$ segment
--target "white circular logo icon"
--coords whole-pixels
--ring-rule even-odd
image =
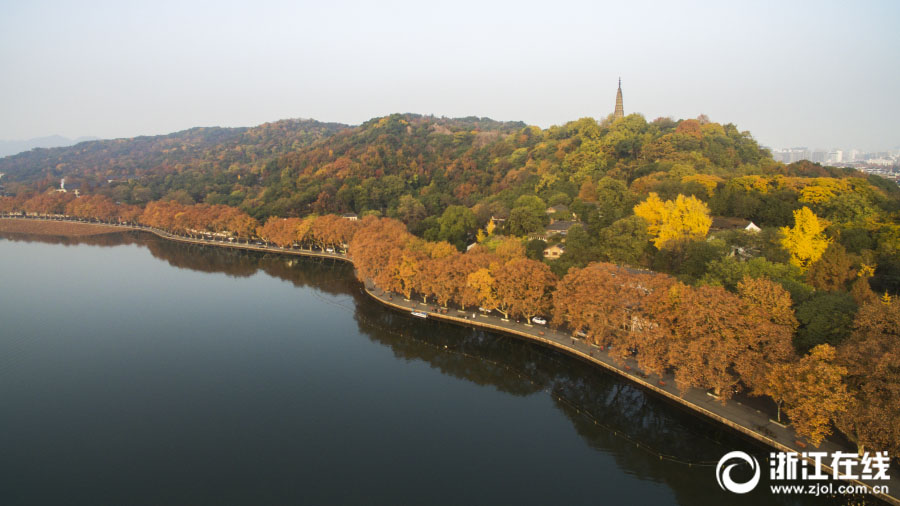
[[[724,490],[739,494],[744,494],[749,492],[755,488],[759,481],[760,477],[760,468],[759,464],[755,458],[742,451],[732,451],[723,456],[719,461],[716,468],[716,476],[719,486]],[[733,459],[739,459],[749,464],[754,471],[753,477],[747,483],[739,483],[732,480],[730,475],[733,468],[740,463],[732,463],[725,466],[726,462]]]

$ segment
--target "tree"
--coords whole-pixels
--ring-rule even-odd
[[[401,253],[407,243],[411,238],[403,224],[396,220],[367,216],[362,221],[361,225],[351,240],[349,255],[355,263],[358,280],[365,282],[371,280],[384,290],[396,290],[395,272],[398,265]]]
[[[869,281],[869,276],[864,274],[861,272],[854,282],[852,283],[850,293],[857,305],[861,307],[861,306],[878,301],[878,296],[871,288]]]
[[[525,258],[526,254],[526,249],[521,240],[513,237],[509,237],[502,240],[497,246],[495,252],[497,256],[501,258],[503,262],[508,262],[517,259]]]
[[[530,323],[531,318],[547,311],[549,307],[551,291],[556,283],[556,279],[547,265],[541,262],[525,258],[517,258],[506,263],[498,269],[495,278],[495,284],[498,301],[498,307],[508,307],[510,312],[523,317]]]
[[[453,244],[460,250],[464,249],[468,238],[477,230],[477,221],[475,215],[471,210],[463,206],[454,205],[447,208],[438,220],[439,228],[439,238]]]
[[[784,349],[780,342],[787,338],[781,329],[773,328],[773,323],[749,296],[747,301],[718,287],[705,286],[691,287],[679,283],[675,285],[662,297],[655,297],[651,308],[653,319],[669,336],[669,363],[675,370],[675,379],[681,392],[693,387],[713,389],[723,402],[731,397],[740,380],[747,378],[751,383],[755,371],[755,361],[770,359],[776,360],[784,354]]]
[[[654,237],[653,242],[656,247],[660,249],[673,242],[686,239],[699,239],[705,237],[711,224],[708,207],[705,203],[693,196],[687,197],[679,194],[675,201],[661,201],[656,193],[651,192],[648,198],[643,202],[634,207],[634,212],[648,223],[648,232]]]
[[[755,331],[756,337],[754,345],[747,349],[736,366],[742,380],[755,395],[764,395],[767,383],[766,374],[773,366],[790,361],[795,358],[792,343],[792,337],[799,324],[793,312],[791,295],[775,282],[763,278],[755,279],[747,276],[737,286],[739,295],[748,308],[744,317],[760,319],[756,322]]]
[[[848,281],[855,277],[855,272],[853,268],[854,260],[839,243],[833,242],[828,245],[821,257],[810,265],[806,275],[807,280],[810,285],[819,290],[832,291],[844,290]]]
[[[768,375],[768,392],[779,404],[783,404],[785,413],[789,416],[797,434],[808,439],[817,448],[824,438],[831,433],[831,422],[845,409],[852,400],[843,381],[848,369],[835,363],[836,351],[831,345],[824,344],[815,347],[797,363],[787,363],[776,365]]]
[[[441,245],[432,249],[431,257],[423,263],[419,283],[420,291],[425,295],[434,296],[438,304],[444,307],[457,296],[460,286],[460,276],[464,284],[465,276],[457,272],[457,268],[461,254],[450,243],[437,243]],[[444,256],[443,252],[445,247],[451,251]]]
[[[795,339],[795,347],[801,351],[808,350],[817,345],[826,343],[836,347],[847,338],[851,332],[853,320],[857,310],[857,305],[851,296],[845,292],[816,292],[807,300],[796,307],[796,316],[800,324]]]
[[[402,251],[394,275],[399,291],[404,295],[405,299],[409,300],[413,290],[419,287],[420,276],[425,256],[423,251],[416,245],[416,241],[411,241]]]
[[[490,311],[500,307],[500,302],[496,292],[495,279],[490,273],[490,269],[485,266],[467,275],[467,286],[471,287],[475,292],[478,303],[480,307]],[[508,318],[508,314],[504,311],[504,316]]]
[[[544,229],[545,210],[537,211],[531,208],[522,206],[513,208],[506,223],[506,231],[515,236],[525,236],[531,233]]]
[[[426,209],[422,203],[411,195],[404,195],[399,198],[396,212],[397,218],[406,224],[409,229],[414,230],[427,215]]]
[[[597,202],[598,217],[599,215],[598,225],[602,227],[608,226],[629,214],[633,207],[639,199],[635,194],[628,189],[624,182],[610,177],[602,177],[598,183],[595,190],[593,202]]]
[[[533,239],[528,241],[525,245],[526,257],[535,260],[541,260],[543,257],[543,252],[547,245],[545,241],[538,239]]]
[[[613,344],[616,333],[624,331],[629,320],[623,297],[618,296],[623,286],[629,283],[629,275],[627,271],[614,265],[605,263],[593,263],[586,267],[570,269],[560,282],[553,296],[554,322],[561,326],[566,325],[574,332],[585,332],[588,341],[598,345],[604,346]]]
[[[857,443],[861,451],[866,447],[886,450],[892,455],[900,454],[900,427],[897,422],[900,418],[900,301],[885,303],[879,301],[863,305],[854,322],[854,330],[849,339],[838,348],[840,364],[848,369],[847,383],[855,399],[846,412],[839,417],[838,426]]]
[[[620,361],[630,356],[632,351],[636,351],[639,365],[644,371],[662,374],[666,367],[667,348],[661,349],[656,345],[664,345],[666,340],[656,333],[658,323],[651,321],[647,308],[647,299],[666,291],[672,280],[666,275],[632,273],[629,269],[606,263],[593,263],[582,269],[571,269],[559,283],[553,297],[553,319],[555,324],[568,327],[572,332],[582,332],[589,342],[602,346],[613,346],[614,357]]]
[[[819,218],[806,206],[793,212],[794,222],[794,227],[784,227],[780,229],[782,235],[781,242],[782,247],[790,253],[790,263],[805,270],[822,256],[830,241],[824,234],[824,224],[820,223]]]
[[[598,249],[602,258],[612,262],[633,265],[640,265],[647,254],[651,237],[647,229],[647,222],[642,218],[635,215],[615,221],[610,227],[603,229],[600,233]]]
[[[428,297],[433,296],[438,299],[438,303],[444,306],[453,294],[453,287],[445,271],[449,266],[447,259],[459,253],[454,246],[444,241],[440,242],[423,242],[415,241],[416,248],[421,250],[417,263],[417,275],[412,279],[413,287],[422,296],[423,302],[427,303]]]
[[[453,299],[464,309],[471,306],[479,305],[481,301],[480,285],[470,285],[469,280],[469,275],[483,268],[487,269],[495,260],[494,256],[485,252],[481,247],[477,247],[472,250],[460,255],[451,257],[445,273],[448,278],[448,282],[453,290]]]

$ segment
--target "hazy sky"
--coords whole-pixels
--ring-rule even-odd
[[[887,149],[900,146],[900,1],[777,2],[597,1],[576,2],[392,1],[174,2],[4,0],[0,5],[0,139],[18,139],[48,135],[116,137],[166,133],[195,126],[249,126],[282,118],[299,117],[356,124],[373,117],[398,112],[519,120],[544,127],[587,116],[604,117],[613,110],[617,76],[622,76],[626,113],[684,118],[706,113],[713,121],[732,122],[766,145]]]

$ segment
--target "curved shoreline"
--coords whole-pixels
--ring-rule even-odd
[[[735,401],[724,406],[717,400],[703,391],[692,389],[680,396],[671,375],[660,377],[641,373],[632,359],[620,366],[603,350],[571,336],[549,328],[533,327],[503,320],[498,317],[473,314],[473,318],[455,316],[432,310],[433,305],[404,300],[398,295],[396,300],[367,280],[362,285],[368,295],[389,308],[405,312],[422,311],[430,318],[467,326],[482,328],[529,340],[592,363],[631,381],[641,387],[728,427],[778,451],[802,453],[808,449],[798,439],[792,428],[771,422],[764,414]],[[68,222],[124,230],[146,231],[164,239],[185,243],[288,255],[335,259],[353,264],[353,260],[342,254],[300,249],[290,249],[245,243],[198,239],[171,234],[162,230],[138,225],[95,223],[69,219],[12,216],[4,215],[0,219]],[[870,494],[891,504],[900,506],[900,481],[895,477],[873,484],[890,486],[893,495]],[[840,446],[827,440],[815,451],[827,452],[846,451],[853,453],[855,449]],[[859,480],[844,480],[848,483],[865,486],[871,491],[872,485]],[[829,474],[834,471],[830,466],[820,463],[823,470]],[[805,458],[811,465],[817,464],[812,458]]]

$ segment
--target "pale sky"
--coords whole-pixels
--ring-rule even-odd
[[[613,110],[618,76],[623,78],[625,113],[640,112],[649,120],[662,116],[686,118],[705,113],[714,121],[734,123],[766,145],[876,150],[900,147],[900,1],[650,2],[620,0],[615,2],[367,1],[99,1],[1,0],[0,5],[0,139],[21,139],[54,134],[108,138],[167,133],[195,126],[249,126],[284,118],[299,117],[353,124],[397,111],[456,117],[474,115],[547,126],[587,116],[603,118]]]

